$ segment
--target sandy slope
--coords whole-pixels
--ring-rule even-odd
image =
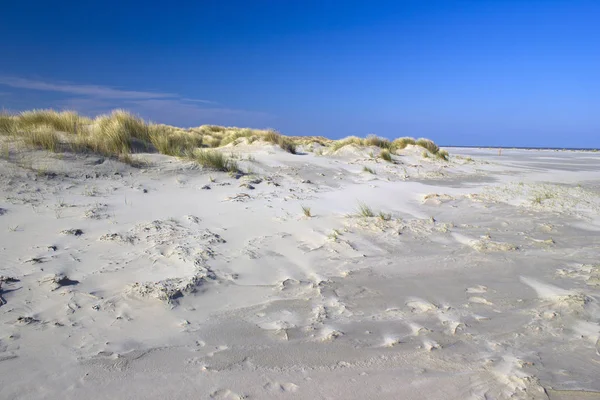
[[[600,310],[600,156],[591,152],[511,151],[452,149],[451,162],[421,158],[421,150],[408,148],[391,164],[368,156],[373,149],[346,147],[331,155],[290,155],[273,146],[257,143],[226,149],[239,155],[242,167],[255,173],[236,177],[197,169],[194,165],[156,154],[139,155],[152,165],[139,169],[95,156],[52,155],[42,152],[4,154],[0,162],[0,276],[0,398],[95,398],[338,399],[559,399],[600,398]],[[391,218],[356,216],[359,201]],[[303,216],[301,206],[311,207],[312,217]],[[364,165],[376,170],[376,175],[362,171]]]

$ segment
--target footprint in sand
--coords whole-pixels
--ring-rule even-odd
[[[428,351],[432,351],[437,349],[441,349],[442,347],[440,344],[433,340],[427,339],[423,341],[423,348],[427,350]]]
[[[487,305],[493,305],[493,303],[482,297],[477,296],[473,296],[468,298],[468,301],[471,303]]]
[[[212,399],[227,400],[241,400],[246,398],[246,396],[243,396],[231,391],[232,390],[226,389],[220,389],[210,394],[210,398]]]
[[[477,294],[486,293],[488,289],[486,286],[481,285],[477,285],[477,286],[467,288],[466,291],[466,292],[472,294],[470,293]]]
[[[406,306],[410,308],[413,313],[422,313],[438,309],[439,308],[435,305],[425,300],[417,298],[411,298],[406,302]]]
[[[289,382],[285,383],[273,382],[269,382],[263,386],[263,388],[271,392],[292,392],[292,393],[296,392],[299,388],[299,386],[293,383]]]

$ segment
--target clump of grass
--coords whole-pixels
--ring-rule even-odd
[[[115,110],[109,115],[98,116],[95,121],[95,125],[89,134],[81,137],[78,145],[98,153],[110,156],[117,156],[131,152],[133,138],[138,139],[146,142],[150,142],[150,134],[148,126],[142,119],[131,114],[123,110]]]
[[[203,167],[225,172],[232,172],[236,173],[240,171],[239,170],[237,163],[229,158],[221,152],[214,150],[200,150],[189,153],[191,159],[199,164]]]
[[[219,133],[224,132],[227,128],[222,126],[212,125],[202,125],[204,126],[200,126],[200,129],[207,132],[215,133]]]
[[[437,157],[445,161],[448,161],[449,153],[445,150],[440,150],[436,153],[436,157]]]
[[[264,134],[263,138],[265,141],[273,143],[277,145],[287,152],[292,154],[296,154],[296,146],[294,142],[288,138],[285,137],[275,131],[271,130]]]
[[[336,229],[333,229],[331,234],[328,235],[328,238],[334,241],[337,241],[339,236],[341,236],[342,235],[340,231]]]
[[[345,146],[353,144],[353,145],[362,146],[363,144],[363,139],[360,138],[355,136],[351,136],[343,139],[338,140],[334,141],[332,145],[331,146],[332,151],[336,151]]]
[[[169,126],[154,124],[149,126],[149,131],[150,141],[153,145],[160,153],[173,156],[182,156],[187,152],[193,151],[194,149],[202,146],[203,138],[201,134],[179,130]]]
[[[122,153],[118,156],[118,160],[135,168],[142,168],[150,166],[151,164],[144,160],[142,160],[138,158],[132,157],[133,156],[129,153]]]
[[[30,146],[40,148],[54,152],[58,151],[60,144],[60,139],[58,135],[52,127],[43,125],[33,127],[20,135],[23,140],[25,144]]]
[[[399,138],[395,139],[392,143],[392,148],[393,150],[406,148],[409,144],[412,145],[416,145],[416,141],[414,138],[408,137],[402,137],[404,138]]]
[[[379,157],[388,162],[393,162],[393,160],[390,151],[386,149],[384,149],[380,151]]]
[[[422,153],[422,157],[425,158],[429,158],[429,152],[427,151],[423,151]]]
[[[375,216],[375,215],[371,208],[364,203],[359,203],[357,213],[358,211],[359,216],[367,217],[371,217]]]
[[[248,141],[254,135],[254,131],[251,129],[246,128],[244,129],[236,129],[232,131],[234,132],[229,133],[227,136],[223,137],[220,143],[220,146],[224,146],[233,142],[241,138],[248,138]]]
[[[554,198],[557,194],[549,191],[544,191],[546,192],[536,194],[533,199],[532,202],[535,204],[541,205],[542,204],[544,200],[548,200]]]
[[[366,172],[372,174],[376,174],[376,172],[372,169],[366,166],[363,166],[363,172]]]
[[[15,117],[7,113],[2,112],[0,115],[0,135],[15,135],[17,126],[17,121]]]
[[[391,214],[389,213],[385,213],[381,211],[380,211],[378,215],[380,219],[384,221],[388,221],[391,220]]]
[[[370,135],[365,139],[363,141],[363,145],[368,146],[375,146],[384,149],[388,149],[388,150],[392,148],[392,143],[387,139],[378,137],[375,135]]]
[[[307,217],[312,217],[311,210],[311,208],[306,206],[302,206],[302,210],[304,215]]]
[[[205,141],[205,143],[208,147],[215,148],[220,146],[221,142],[221,138],[212,136],[209,136]]]
[[[422,138],[421,138],[416,141],[417,146],[418,145],[424,148],[434,155],[438,153],[439,149],[439,147],[432,141],[428,139]]]
[[[52,128],[56,131],[71,133],[77,133],[79,127],[84,123],[91,124],[91,120],[81,117],[75,111],[65,111],[59,112],[50,109],[48,110],[35,110],[22,112],[17,118],[19,127],[26,131],[38,126],[47,126]]]

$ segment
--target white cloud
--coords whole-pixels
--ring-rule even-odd
[[[0,85],[6,86],[18,89],[33,90],[67,94],[73,96],[52,101],[45,100],[44,103],[52,107],[62,109],[70,109],[91,116],[109,112],[116,108],[125,108],[145,118],[158,122],[180,125],[196,125],[208,123],[251,126],[262,125],[272,117],[265,113],[220,107],[216,102],[207,100],[186,98],[176,94],[146,91],[123,90],[111,87],[89,84],[78,84],[59,82],[49,82],[9,76],[0,76]],[[34,104],[32,108],[38,108],[41,104]]]
[[[142,91],[136,91],[122,90],[104,86],[94,85],[62,83],[53,83],[15,77],[0,76],[0,84],[15,88],[55,92],[109,99],[141,99],[164,98],[170,98],[177,97],[177,95],[165,93]]]

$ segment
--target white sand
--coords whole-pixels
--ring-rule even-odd
[[[242,169],[252,168],[254,175],[238,177],[207,171],[170,157],[153,154],[139,155],[153,164],[142,170],[96,156],[50,155],[44,152],[12,153],[0,160],[0,297],[0,399],[148,399],[212,398],[219,399],[587,399],[600,398],[600,155],[595,153],[503,150],[450,149],[451,162],[422,158],[419,148],[404,149],[394,165],[368,156],[373,149],[345,148],[332,155],[290,155],[275,147],[257,142],[226,149],[240,155]],[[355,216],[359,201],[392,217],[388,220]],[[312,219],[302,214],[301,206],[311,207]],[[375,175],[362,171],[364,165],[374,169]]]

